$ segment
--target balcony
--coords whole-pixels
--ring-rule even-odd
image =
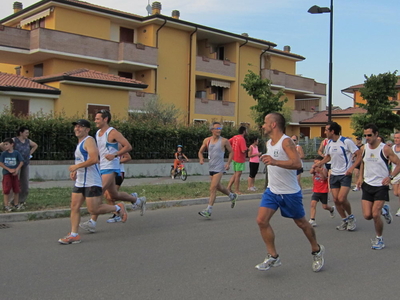
[[[282,86],[284,89],[298,91],[302,93],[322,95],[326,95],[326,84],[319,83],[312,79],[304,77],[294,75],[290,75],[283,72],[277,70],[263,69],[262,72],[262,79],[266,78],[272,81],[272,84],[275,85]]]
[[[195,101],[195,114],[204,114],[208,115],[225,116],[231,116],[231,117],[235,116],[235,107],[236,103],[234,102],[215,100],[210,100],[198,98],[196,98]]]
[[[0,30],[0,42],[1,52],[2,62],[19,64],[32,63],[56,57],[105,64],[112,66],[119,66],[123,65],[128,66],[134,70],[138,70],[148,68],[156,68],[158,61],[158,49],[139,44],[121,43],[74,34],[41,28],[30,31],[9,27],[2,27]],[[9,61],[13,55],[15,61]],[[8,56],[7,52],[13,54]],[[3,52],[5,57],[3,62]]]
[[[196,56],[196,71],[201,72],[219,75],[233,77],[237,76],[236,75],[236,64],[226,60],[218,60],[200,56]]]

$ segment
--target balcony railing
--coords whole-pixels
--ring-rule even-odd
[[[210,100],[198,98],[196,98],[195,101],[195,114],[203,114],[221,116],[235,116],[235,107],[236,103],[234,102],[215,100]]]
[[[2,27],[0,30],[0,46],[5,46],[13,48],[25,49],[41,53],[45,55],[47,51],[53,56],[71,56],[97,60],[106,60],[111,63],[120,64],[126,62],[131,64],[135,64],[155,66],[158,64],[158,49],[138,44],[122,43],[69,33],[42,28],[35,29],[30,31],[9,27]]]
[[[196,71],[214,74],[232,77],[235,77],[236,73],[236,64],[231,62],[227,60],[219,60],[207,58],[208,57],[197,56],[196,59]]]
[[[319,83],[312,79],[295,75],[291,75],[277,70],[263,69],[262,72],[262,78],[266,78],[272,81],[272,84],[284,87],[286,89],[291,89],[301,91],[308,93],[320,95],[326,95],[326,84]]]

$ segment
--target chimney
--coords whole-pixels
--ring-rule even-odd
[[[159,14],[161,13],[161,9],[162,7],[160,2],[153,2],[152,5],[152,15]]]
[[[23,8],[23,4],[20,2],[15,2],[14,1],[13,6],[14,13],[16,13],[22,10]]]
[[[241,35],[245,37],[249,37],[248,33],[242,33]]]
[[[172,18],[177,19],[181,18],[180,17],[180,12],[177,10],[173,10],[172,13]]]
[[[289,52],[290,54],[291,48],[291,47],[287,45],[285,46],[284,47],[283,51],[285,52]]]

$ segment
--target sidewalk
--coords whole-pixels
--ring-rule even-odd
[[[18,212],[6,213],[0,213],[0,226],[2,223],[46,219],[64,217],[69,217],[69,209],[56,209],[54,210]],[[188,176],[187,180],[183,181],[177,178],[173,179],[170,177],[159,177],[137,178],[129,178],[124,180],[123,186],[128,186],[162,184],[197,182],[209,182],[209,176],[202,175],[200,176]],[[206,198],[160,201],[156,202],[148,202],[147,205],[148,210],[178,206],[208,204],[208,197]],[[30,182],[30,188],[41,188],[45,189],[49,188],[66,187],[71,187],[72,190],[73,180],[63,180],[61,181],[56,181]],[[255,194],[248,194],[240,195],[238,201],[247,200],[261,199],[262,191],[261,193]],[[230,201],[227,196],[218,196],[215,203],[217,203]],[[231,175],[224,175],[221,181],[227,181],[230,179]],[[257,175],[256,179],[262,179],[265,175],[261,173]],[[303,194],[309,194],[312,190],[303,190]],[[87,213],[87,208],[81,208],[81,213]],[[247,180],[246,174],[242,174],[242,180]],[[309,176],[305,173],[305,177]]]

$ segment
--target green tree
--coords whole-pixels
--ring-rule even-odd
[[[400,128],[400,115],[393,113],[393,108],[398,104],[397,101],[389,100],[389,97],[395,97],[397,93],[396,86],[398,79],[396,75],[397,71],[391,73],[389,72],[381,74],[368,76],[364,75],[365,78],[364,87],[360,89],[360,94],[362,98],[366,100],[366,104],[358,103],[359,107],[364,108],[367,112],[363,114],[357,114],[352,117],[352,127],[354,130],[353,134],[360,137],[363,133],[363,128],[366,124],[373,123],[379,128],[379,131],[382,136],[387,137],[393,132],[394,128]]]
[[[257,103],[256,105],[249,107],[252,111],[251,115],[257,125],[262,126],[264,121],[264,117],[268,114],[272,112],[282,112],[283,106],[288,100],[286,97],[282,100],[280,99],[284,96],[284,92],[281,90],[275,93],[271,90],[271,81],[267,79],[263,79],[253,71],[249,70],[244,79],[244,83],[241,84],[246,91]]]

